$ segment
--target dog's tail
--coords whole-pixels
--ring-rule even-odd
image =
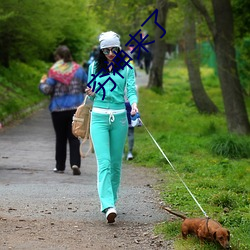
[[[162,208],[172,214],[185,220],[187,217],[184,215],[180,214],[176,212],[174,212],[170,209],[164,206],[162,206]]]

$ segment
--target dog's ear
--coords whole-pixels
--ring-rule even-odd
[[[227,236],[229,242],[230,238],[230,232],[231,231],[227,230],[228,234],[228,238]]]
[[[214,232],[213,235],[213,239],[216,240],[216,232]]]

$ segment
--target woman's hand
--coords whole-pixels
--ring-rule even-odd
[[[95,92],[92,91],[92,88],[87,87],[85,90],[86,94],[89,96],[95,97],[93,96],[95,96]]]
[[[131,106],[131,115],[133,116],[134,115],[138,112],[137,103],[133,103]]]
[[[46,79],[47,81],[47,76],[48,75],[44,74],[41,79],[40,82],[41,84],[45,83]]]

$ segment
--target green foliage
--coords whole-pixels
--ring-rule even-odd
[[[130,40],[129,34],[134,34],[141,28],[141,25],[146,19],[155,9],[155,2],[147,0],[135,1],[131,0],[121,1],[112,0],[112,1],[100,0],[93,0],[91,6],[96,14],[99,24],[101,24],[104,30],[102,31],[112,30],[116,32],[121,36],[121,41],[123,46]],[[151,37],[154,33],[154,27],[153,22],[147,22],[147,24],[143,26],[143,31],[146,31]],[[154,39],[148,38],[147,42]]]
[[[212,69],[205,67],[200,68],[205,89],[222,112],[215,115],[202,115],[198,113],[193,102],[191,92],[189,88],[187,72],[183,61],[174,60],[168,62],[164,70],[164,92],[160,94],[154,91],[144,88],[139,89],[140,100],[139,105],[142,120],[173,166],[173,170],[150,137],[144,127],[136,128],[135,135],[134,164],[139,166],[156,167],[161,170],[162,182],[158,184],[157,189],[161,191],[161,196],[165,204],[186,214],[190,217],[201,217],[202,213],[182,183],[180,178],[184,181],[208,215],[221,223],[230,230],[232,249],[243,250],[250,248],[246,232],[249,232],[249,188],[250,158],[241,158],[245,155],[240,153],[239,148],[243,151],[249,153],[249,137],[245,136],[229,135],[223,112],[222,98],[218,80]],[[161,224],[156,229],[158,233],[162,232],[167,239],[175,239],[175,249],[201,249],[199,241],[191,236],[189,241],[174,238],[180,235],[178,228],[180,220]],[[232,139],[237,146],[237,158],[229,158],[229,156],[214,155],[211,150],[211,144],[221,138]],[[218,249],[214,243],[206,243],[203,249]],[[247,105],[249,113],[250,105]]]
[[[211,149],[214,154],[225,157],[238,159],[236,158],[250,158],[250,142],[249,138],[244,138],[234,135],[222,135],[218,137],[217,136],[212,140],[211,145]]]
[[[156,234],[163,233],[165,235],[165,239],[168,240],[173,239],[171,238],[176,238],[176,235],[180,235],[181,221],[179,220],[180,221],[170,223],[166,222],[160,223],[156,226],[155,230],[154,230]]]
[[[171,8],[168,13],[166,29],[167,31],[166,38],[165,38],[168,43],[176,44],[183,40],[184,39],[185,29],[185,17],[190,16],[194,19],[195,19],[196,27],[196,32],[197,40],[200,41],[206,40],[211,38],[211,36],[207,26],[199,12],[195,11],[195,9],[192,5],[191,1],[181,0],[177,0],[179,1],[175,1],[177,5],[177,8]],[[203,1],[203,2],[210,13],[212,12],[212,8],[211,3],[210,1]]]
[[[168,43],[175,44],[183,38],[184,21],[183,4],[181,1],[178,1],[178,3],[177,8],[171,8],[168,12],[167,18],[166,29],[167,33],[165,39]]]
[[[18,62],[12,62],[8,71],[5,67],[0,67],[0,121],[3,122],[9,115],[19,116],[21,112],[25,109],[32,107],[37,104],[44,100],[44,96],[39,92],[38,88],[38,84],[42,74],[48,70],[49,65],[46,64],[40,61],[34,61],[31,66]]]
[[[239,40],[237,46],[238,44],[237,51],[237,60],[239,73],[240,77],[241,84],[243,87],[246,95],[250,96],[250,81],[249,83],[250,74],[250,35],[249,35],[243,39]]]
[[[7,0],[0,1],[0,9],[3,16],[0,20],[0,64],[7,66],[12,59],[18,59],[24,62],[29,62],[34,60],[41,59],[48,61],[56,47],[61,44],[67,45],[71,50],[75,60],[82,61],[84,56],[88,56],[89,52],[96,41],[96,30],[92,28],[96,24],[95,20],[95,16],[92,11],[87,9],[87,5],[89,1],[84,0],[76,1],[67,1],[59,0],[55,1],[41,0],[36,0],[34,9],[34,1],[30,0],[23,1]]]
[[[250,82],[249,84],[250,70],[249,66],[250,64],[250,34],[249,30],[250,20],[250,15],[248,11],[246,11],[250,6],[250,2],[247,0],[232,0],[232,4],[234,19],[235,37],[237,49],[237,61],[240,78],[241,84],[244,88],[245,94],[250,95]]]
[[[214,194],[210,201],[210,204],[214,206],[221,207],[222,209],[225,208],[233,209],[237,207],[236,201],[234,195],[233,195],[228,192],[221,192],[218,194]]]
[[[247,11],[246,10],[250,8],[250,2],[247,0],[232,0],[232,6],[234,18],[235,29],[235,33],[237,38],[242,38],[249,34],[250,18],[250,13]]]

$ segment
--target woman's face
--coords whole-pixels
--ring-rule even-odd
[[[111,61],[115,58],[116,54],[114,53],[118,53],[119,48],[117,47],[108,47],[110,48],[106,48],[102,49],[102,50],[104,54],[108,60],[109,61]]]

